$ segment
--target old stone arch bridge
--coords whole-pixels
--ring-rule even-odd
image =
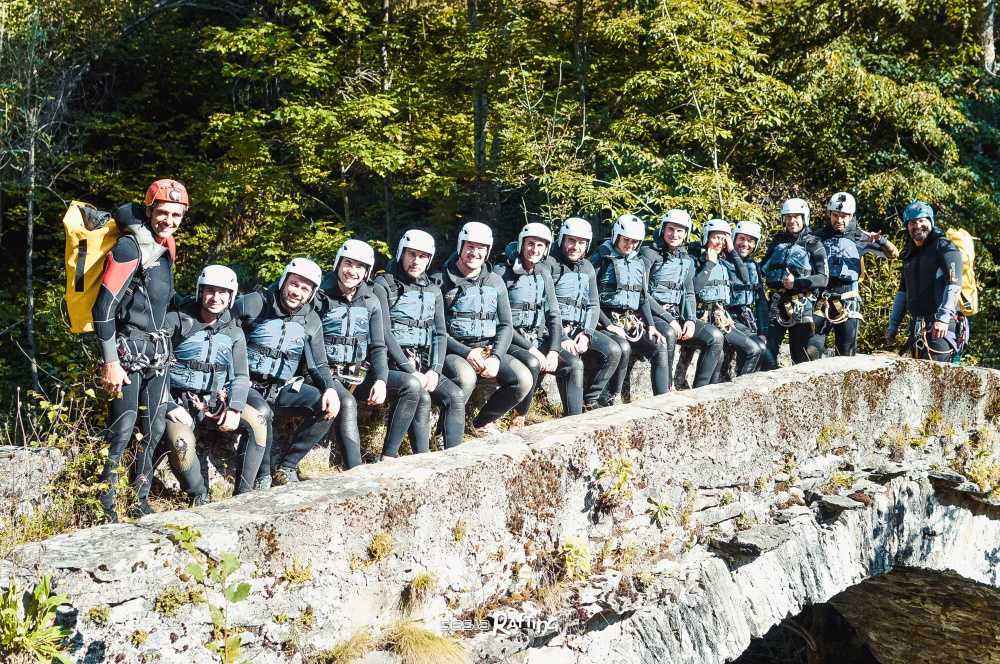
[[[464,654],[442,649],[423,661],[559,663],[724,662],[740,657],[752,639],[811,604],[833,601],[881,662],[1000,662],[1000,507],[984,489],[997,480],[997,445],[989,420],[1000,416],[1000,373],[879,356],[830,359],[710,388],[682,392],[532,426],[489,443],[476,441],[451,451],[369,465],[344,474],[220,502],[200,509],[153,515],[133,524],[104,526],[21,547],[0,570],[0,579],[13,575],[23,584],[47,572],[70,601],[60,618],[75,630],[74,657],[81,662],[209,662],[213,628],[202,596],[221,602],[216,587],[202,588],[184,569],[192,557],[176,543],[170,524],[198,529],[197,549],[215,559],[233,551],[242,563],[232,580],[249,582],[250,596],[227,607],[226,626],[241,636],[243,659],[256,662],[343,661],[383,662],[420,661],[400,647],[402,625],[456,636]],[[352,652],[331,649],[365,635],[369,646]]]

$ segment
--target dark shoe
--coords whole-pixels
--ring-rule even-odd
[[[147,499],[142,499],[137,503],[129,507],[127,514],[130,518],[135,518],[137,519],[147,515],[155,513],[155,511],[149,503]]]
[[[198,507],[210,504],[210,498],[208,493],[202,493],[197,495],[193,497],[191,503],[191,507]]]
[[[299,479],[296,468],[279,467],[279,468],[273,472],[272,481],[273,486],[282,486],[291,483],[295,483],[299,481]]]
[[[272,477],[269,475],[256,478],[254,485],[254,490],[265,490],[271,488],[272,484]]]

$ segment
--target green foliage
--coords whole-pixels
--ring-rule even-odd
[[[188,184],[194,204],[179,233],[178,287],[187,291],[206,260],[233,264],[245,289],[274,279],[289,256],[306,253],[328,266],[342,240],[352,235],[373,241],[384,256],[406,227],[428,227],[449,247],[458,221],[478,217],[496,228],[498,248],[528,219],[552,223],[572,213],[590,217],[603,235],[608,220],[624,210],[637,211],[650,222],[668,206],[687,206],[699,221],[718,214],[733,220],[753,218],[773,232],[781,198],[801,194],[818,210],[833,190],[857,193],[861,225],[903,244],[897,213],[915,196],[935,204],[942,226],[961,225],[981,239],[976,268],[983,287],[981,311],[965,361],[992,364],[1000,359],[1000,295],[994,243],[1000,216],[1000,82],[980,68],[973,4],[954,0],[748,3],[731,0],[659,0],[643,3],[585,2],[578,21],[575,4],[525,0],[478,4],[474,26],[465,3],[393,3],[386,18],[379,3],[252,0],[221,11],[198,4],[145,15],[149,5],[121,0],[12,0],[0,6],[0,109],[0,168],[4,202],[3,248],[17,257],[0,267],[6,296],[0,299],[0,389],[25,384],[24,272],[26,216],[25,130],[31,108],[47,110],[61,80],[73,84],[59,120],[38,134],[39,183],[34,254],[40,374],[49,396],[93,369],[94,360],[79,337],[67,336],[58,305],[63,280],[60,217],[66,198],[88,198],[103,208],[137,199],[153,175],[174,175]],[[866,260],[860,351],[878,350],[899,276],[898,261]],[[92,25],[102,25],[103,39],[88,39]],[[25,71],[42,86],[27,88]]]
[[[246,582],[230,581],[231,576],[242,566],[237,556],[231,552],[223,553],[218,560],[208,558],[198,550],[195,544],[202,535],[198,530],[190,526],[166,525],[171,532],[168,538],[189,554],[192,561],[185,566],[184,571],[197,585],[194,589],[173,593],[161,603],[162,594],[157,600],[157,610],[164,615],[172,615],[183,602],[202,602],[206,604],[213,627],[213,638],[205,647],[215,654],[221,664],[236,664],[241,661],[241,640],[239,628],[228,626],[228,612],[231,605],[246,600],[252,587]],[[217,590],[224,600],[220,605],[208,599],[208,590]]]
[[[0,595],[0,651],[12,657],[33,657],[39,662],[57,661],[61,664],[68,664],[72,661],[66,649],[68,639],[73,632],[70,628],[54,625],[57,607],[68,602],[67,596],[52,594],[50,576],[45,575],[35,586],[31,593],[22,598],[14,579],[10,578],[7,586]]]
[[[647,499],[647,513],[650,517],[651,521],[657,525],[661,529],[665,527],[667,523],[667,519],[671,512],[671,508],[669,504],[666,500],[657,500],[650,496]]]
[[[300,585],[308,582],[313,579],[313,570],[311,561],[306,564],[301,563],[296,557],[289,566],[282,573],[281,579],[290,585]]]
[[[626,456],[610,458],[597,470],[596,475],[597,479],[602,481],[602,486],[597,505],[599,510],[605,512],[610,512],[631,500],[634,495],[630,485],[634,475],[634,469],[630,460]]]
[[[556,553],[556,560],[558,567],[560,580],[572,582],[583,580],[590,576],[591,570],[591,557],[589,549],[586,543],[574,538],[568,538],[562,545]]]

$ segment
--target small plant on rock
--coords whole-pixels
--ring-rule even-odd
[[[586,579],[591,573],[591,558],[589,549],[583,541],[576,539],[567,539],[557,552],[557,561],[560,568],[560,579],[571,582]]]
[[[64,647],[73,630],[54,625],[57,607],[68,602],[67,596],[51,594],[51,576],[45,575],[35,586],[30,596],[22,601],[14,579],[10,578],[7,588],[0,595],[0,652],[13,657],[33,658],[39,662],[57,661],[61,664],[70,664],[72,660]]]
[[[414,577],[405,588],[401,600],[401,608],[408,614],[425,603],[436,590],[438,585],[437,578],[432,574],[428,572],[422,572]]]
[[[596,476],[599,480],[607,481],[607,485],[600,493],[597,506],[599,511],[609,513],[632,499],[633,493],[630,484],[634,474],[634,467],[627,457],[623,456],[607,460],[597,472]]]
[[[465,522],[460,519],[455,524],[452,529],[452,534],[455,542],[459,542],[463,541],[466,535],[467,526]]]
[[[855,482],[855,478],[854,474],[846,471],[835,471],[822,489],[829,493],[836,493],[838,490],[850,488]]]
[[[373,538],[367,549],[368,556],[371,563],[376,563],[386,559],[394,552],[395,545],[392,539],[388,534],[382,533],[378,533]]]
[[[360,659],[374,650],[377,645],[370,631],[364,630],[352,634],[350,638],[337,644],[333,648],[315,653],[306,659],[309,664],[349,664]]]
[[[647,497],[647,512],[652,522],[662,529],[667,525],[667,520],[670,514],[671,510],[669,503],[662,499],[658,500],[651,497]]]
[[[313,579],[312,561],[304,565],[297,558],[293,558],[291,565],[284,570],[280,579],[291,586],[305,584]]]
[[[413,621],[402,621],[388,627],[382,636],[384,649],[397,655],[407,664],[465,664],[469,661],[466,653],[455,640],[436,633]]]
[[[87,612],[87,619],[93,624],[101,626],[106,625],[110,616],[110,607],[107,605],[102,605],[90,608]]]

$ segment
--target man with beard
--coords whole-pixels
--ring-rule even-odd
[[[902,271],[900,285],[895,297],[885,337],[888,343],[893,343],[905,312],[910,314],[909,338],[904,349],[914,357],[948,362],[956,351],[956,307],[961,287],[963,266],[961,252],[935,225],[935,216],[930,204],[916,200],[904,209],[903,218],[909,236],[902,254]]]
[[[271,483],[271,461],[274,414],[300,416],[305,419],[293,435],[288,448],[310,449],[325,437],[340,409],[340,401],[334,380],[327,362],[321,321],[311,305],[322,280],[322,271],[316,263],[306,258],[296,258],[287,264],[278,282],[267,289],[250,292],[237,299],[233,315],[240,321],[246,336],[251,385],[258,394],[251,391],[247,404],[264,415],[267,421],[267,444],[258,475],[257,488],[268,488]],[[296,480],[295,468],[278,468],[274,478],[276,485]],[[345,459],[349,468],[360,463],[360,449],[345,449]],[[302,358],[318,387],[306,384],[298,372]]]
[[[137,424],[141,442],[134,465],[133,476],[139,503],[129,511],[132,517],[152,513],[148,500],[155,449],[164,431],[169,383],[166,368],[170,353],[169,334],[165,328],[165,318],[174,293],[173,270],[176,250],[173,236],[183,219],[189,205],[188,192],[180,182],[166,179],[153,182],[147,189],[142,206],[129,204],[120,207],[113,215],[123,233],[107,257],[99,292],[92,310],[95,330],[102,358],[100,382],[111,396],[106,434],[109,445],[108,457],[100,479],[107,485],[100,498],[106,517],[114,523],[119,519],[115,506],[118,467]]]

